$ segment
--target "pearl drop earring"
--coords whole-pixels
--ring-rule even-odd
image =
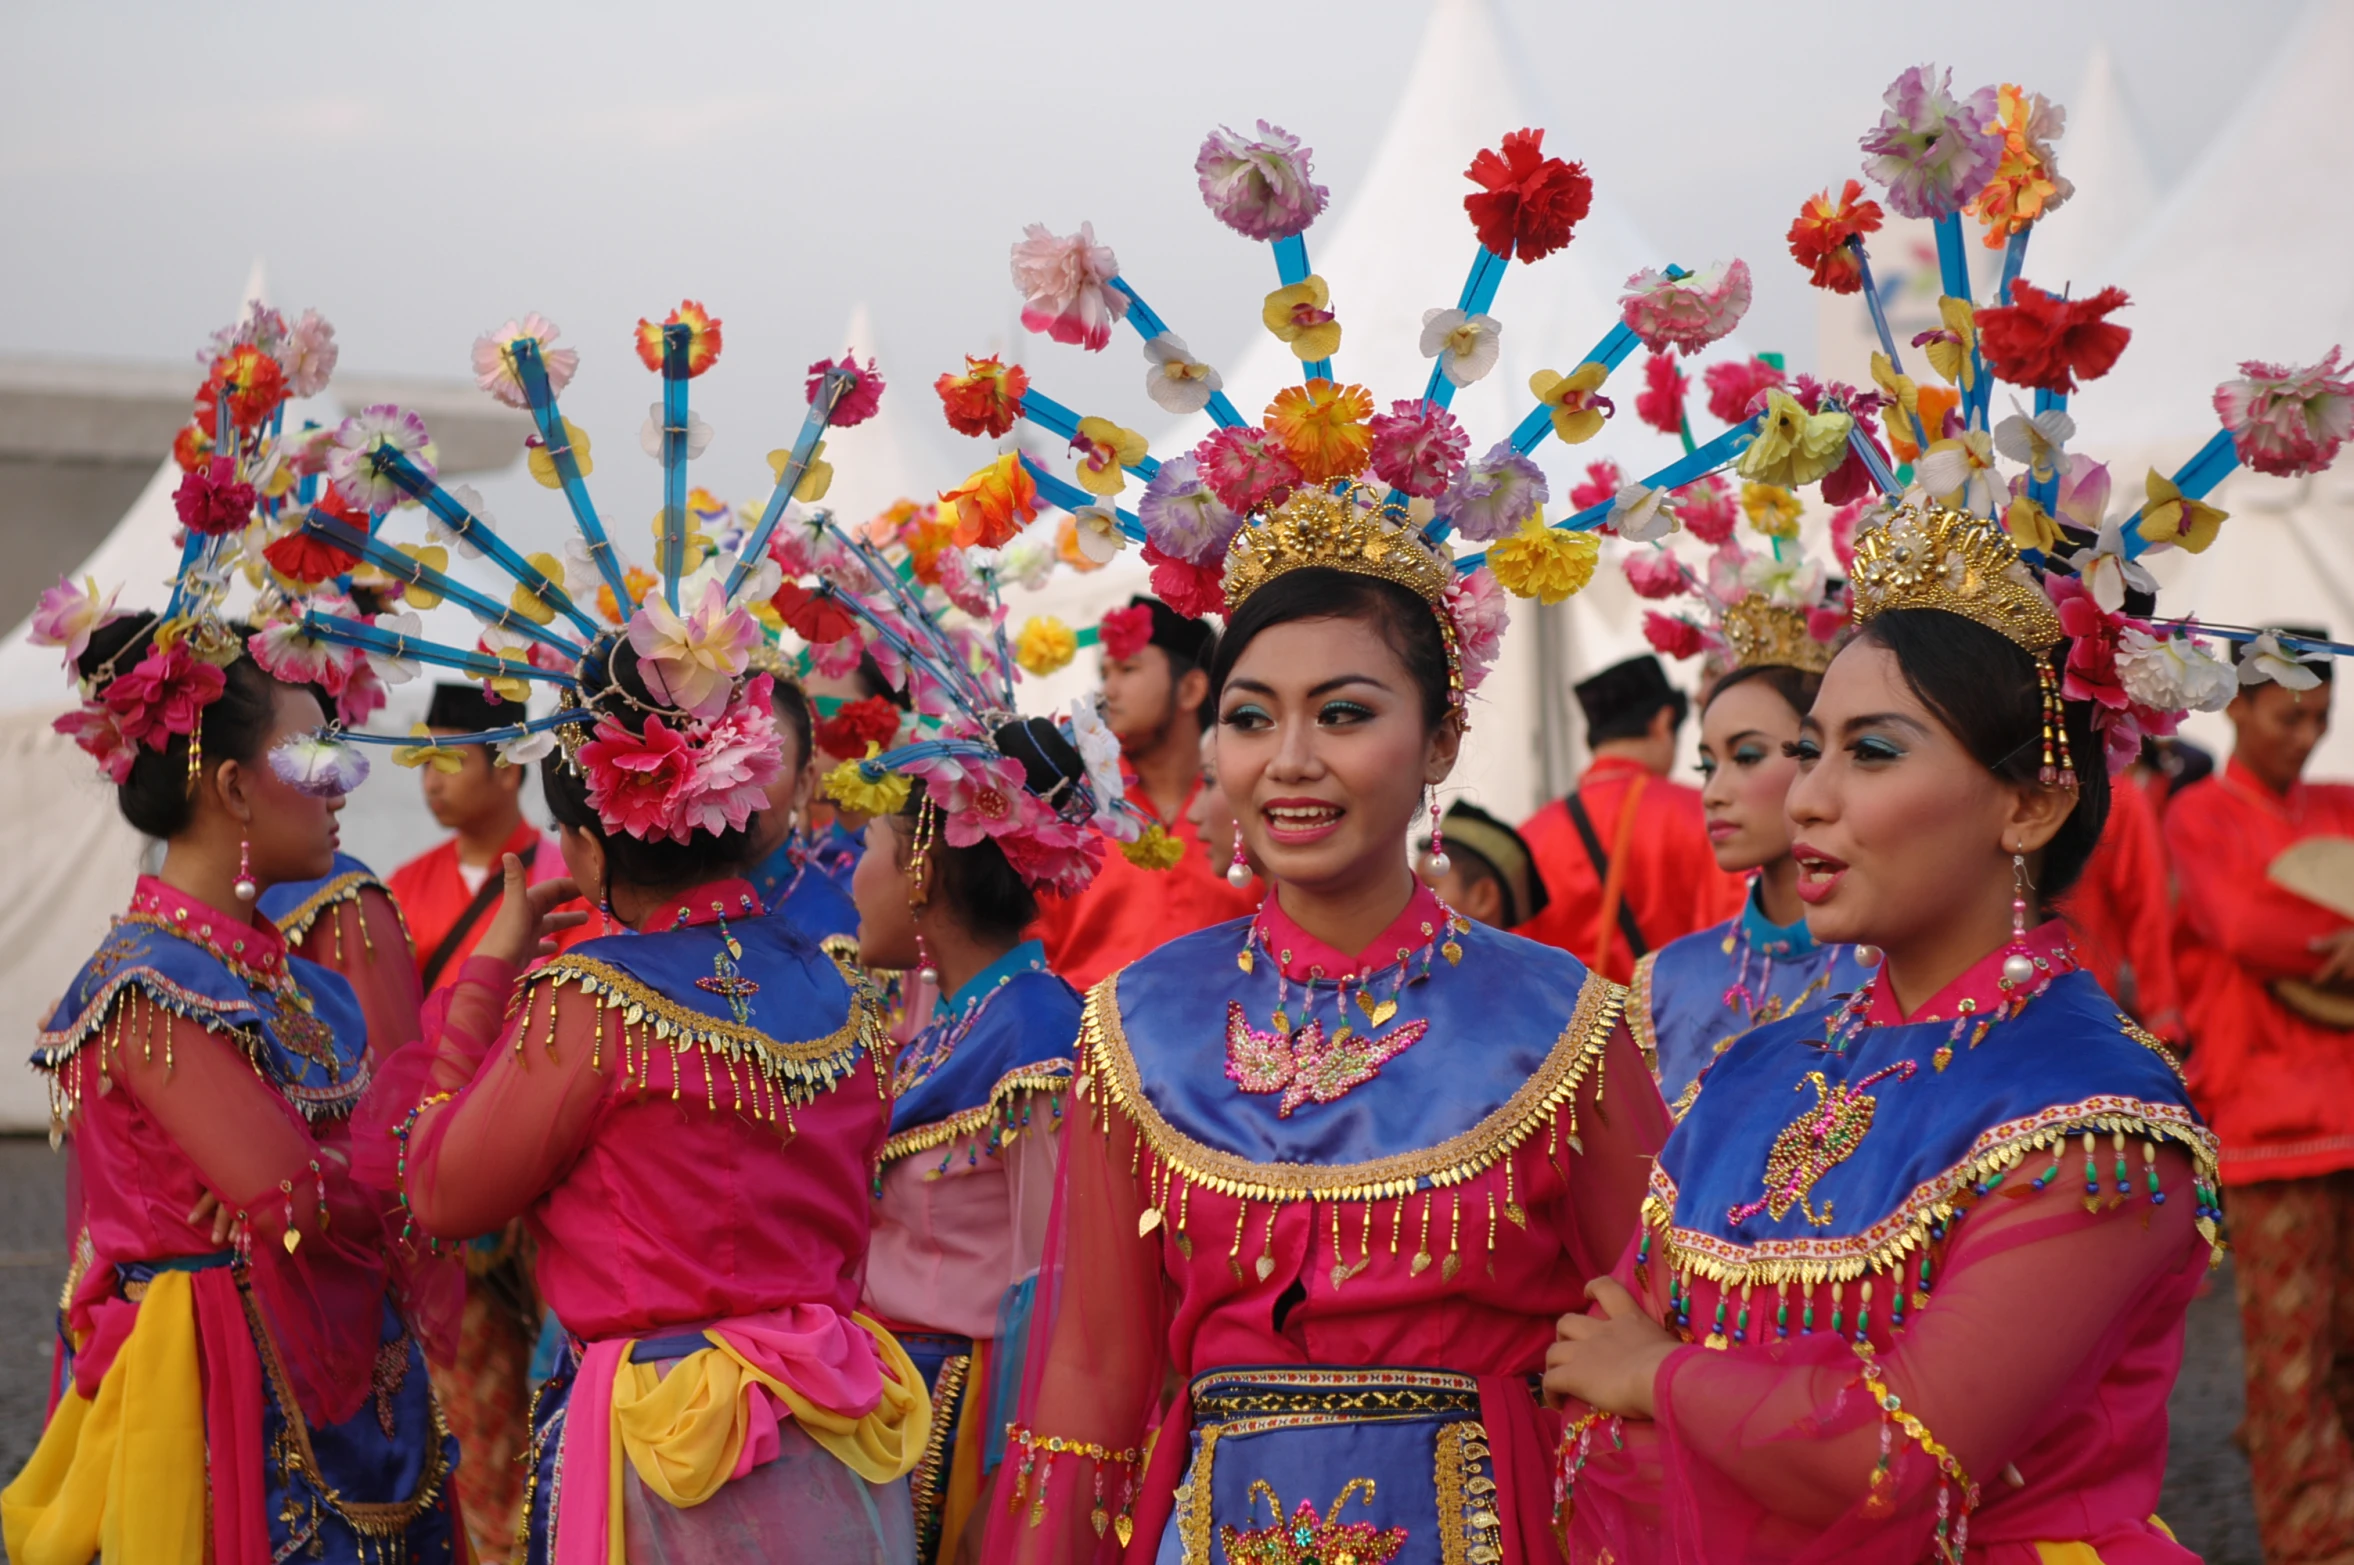
[[[1443,877],[1451,871],[1451,860],[1445,852],[1441,811],[1432,785],[1427,790],[1431,821],[1430,871],[1434,876]]]
[[[2023,854],[2014,851],[2012,855],[2014,870],[2014,895],[2012,903],[2012,936],[2002,968],[2004,982],[2013,989],[2022,988],[2034,979],[2036,966],[2025,938],[2026,930],[2027,894],[2031,887]]]
[[[1252,875],[1246,860],[1243,833],[1238,823],[1235,829],[1231,859],[1224,876],[1231,887],[1239,891],[1247,887]]]
[[[258,885],[252,876],[250,868],[250,842],[241,837],[239,866],[236,878],[233,883],[233,893],[239,901],[251,903],[258,897]]]

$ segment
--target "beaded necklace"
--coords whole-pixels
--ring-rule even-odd
[[[1034,960],[1023,967],[1002,973],[990,987],[961,1001],[955,1015],[933,1018],[903,1054],[894,1071],[894,1097],[903,1097],[949,1061],[957,1048],[970,1033],[987,1007],[1018,975],[1046,971],[1043,962]]]
[[[1421,923],[1422,944],[1417,948],[1399,947],[1390,962],[1333,981],[1325,978],[1321,966],[1312,967],[1308,977],[1294,980],[1287,971],[1292,953],[1277,950],[1264,923],[1264,908],[1253,919],[1235,959],[1241,973],[1253,974],[1261,951],[1273,967],[1277,981],[1276,1005],[1271,1022],[1274,1032],[1287,1036],[1312,1022],[1319,1007],[1329,995],[1336,1030],[1351,1027],[1347,1004],[1353,990],[1364,1021],[1378,1028],[1395,1013],[1404,986],[1428,980],[1434,956],[1443,956],[1451,967],[1460,964],[1464,951],[1457,938],[1471,929],[1470,921],[1440,901],[1441,920]],[[1295,1020],[1292,1009],[1295,985],[1299,1010]],[[1380,995],[1386,977],[1388,994]]]
[[[1956,1014],[1947,1035],[1931,1056],[1934,1070],[1944,1072],[1967,1032],[1967,1049],[1977,1049],[1994,1027],[2018,1016],[2027,1003],[2042,993],[2053,981],[2079,967],[2072,945],[2063,944],[2048,954],[2032,957],[2037,974],[2022,986],[2005,976],[1996,981],[2004,995],[1990,1011],[1980,1014],[1976,998],[1965,996],[1957,1003]],[[1853,1041],[1876,1025],[1866,1021],[1885,976],[1884,967],[1858,988],[1828,1022],[1822,1047],[1844,1059]]]

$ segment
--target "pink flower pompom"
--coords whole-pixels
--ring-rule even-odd
[[[53,720],[52,728],[71,739],[97,762],[111,782],[120,785],[127,782],[137,755],[137,745],[124,734],[117,714],[100,704],[90,703],[68,712]]]
[[[1039,223],[1026,226],[1024,239],[1014,245],[1011,256],[1012,279],[1025,298],[1020,320],[1025,328],[1095,352],[1108,345],[1112,326],[1126,317],[1129,296],[1109,285],[1119,268],[1112,248],[1097,243],[1089,221],[1074,236],[1056,236]]]
[[[560,336],[559,328],[534,311],[518,321],[510,320],[499,329],[477,337],[472,347],[472,364],[479,387],[507,406],[519,409],[528,408],[529,398],[513,363],[513,348],[518,339],[528,338],[536,342],[551,396],[560,395],[578,368],[578,352],[573,349],[553,349],[549,346]]]
[[[336,695],[337,719],[346,729],[358,729],[388,704],[388,693],[369,662],[363,654],[354,658],[347,672],[343,687]]]
[[[1703,648],[1705,640],[1699,627],[1688,620],[1647,609],[1643,618],[1643,632],[1650,645],[1662,655],[1680,659],[1696,656]]]
[[[1905,71],[1886,89],[1881,123],[1861,140],[1865,173],[1887,187],[1890,207],[1907,218],[1934,219],[1958,213],[1999,169],[2005,147],[2001,134],[1987,128],[2000,120],[1999,92],[1989,86],[1958,100],[1951,92],[1951,71],[1924,64]]]
[[[1616,463],[1607,458],[1588,464],[1584,481],[1572,486],[1569,492],[1569,502],[1573,512],[1581,512],[1598,505],[1608,504],[1625,485],[1625,478]]]
[[[1746,263],[1738,259],[1675,280],[1659,269],[1645,269],[1628,278],[1620,303],[1622,321],[1655,353],[1673,347],[1690,355],[1730,333],[1746,313],[1752,298],[1752,278]]]
[[[807,401],[813,406],[823,386],[826,372],[836,369],[851,372],[855,378],[851,388],[834,404],[829,422],[833,429],[846,429],[867,421],[878,411],[885,384],[871,357],[861,369],[852,352],[846,351],[839,361],[821,360],[810,366],[806,386]]]
[[[1163,553],[1148,539],[1140,553],[1149,570],[1152,593],[1183,616],[1199,619],[1227,612],[1222,573],[1215,568],[1201,566]]]
[[[1500,651],[1502,638],[1509,622],[1509,597],[1491,571],[1484,566],[1458,578],[1448,589],[1447,606],[1455,624],[1466,693],[1476,691],[1488,676]]]
[[[168,649],[150,650],[137,665],[108,684],[101,698],[114,717],[125,740],[162,752],[174,735],[195,734],[204,709],[223,694],[227,677],[221,667],[195,659],[186,641],[177,641]]]
[[[1831,545],[1843,571],[1852,572],[1854,565],[1854,539],[1860,519],[1873,505],[1870,499],[1859,499],[1842,506],[1833,513],[1827,524]]]
[[[1192,451],[1201,477],[1222,505],[1238,515],[1280,502],[1304,477],[1276,434],[1263,428],[1234,427],[1218,429],[1201,441]]]
[[[1674,503],[1678,518],[1694,537],[1711,546],[1720,546],[1730,539],[1740,516],[1738,504],[1729,487],[1719,475],[1709,474],[1676,492]]]
[[[1468,452],[1468,434],[1449,410],[1424,398],[1394,401],[1388,412],[1374,415],[1370,422],[1372,435],[1371,466],[1376,475],[1397,490],[1414,497],[1434,499],[1445,492]]]
[[[1765,392],[1788,384],[1784,373],[1763,359],[1754,357],[1745,361],[1729,361],[1712,365],[1703,373],[1708,392],[1708,405],[1711,415],[1727,425],[1736,424],[1749,417],[1752,403]]]
[[[1151,609],[1147,606],[1139,604],[1108,611],[1098,624],[1099,642],[1106,656],[1116,662],[1124,662],[1138,655],[1150,642],[1153,626]]]
[[[683,842],[694,830],[716,835],[745,827],[754,813],[769,807],[766,790],[783,772],[782,744],[773,716],[773,679],[764,672],[745,682],[736,699],[719,720],[704,726],[694,740],[695,764],[674,802],[672,836]]]
[[[1688,379],[1677,370],[1673,352],[1657,351],[1647,357],[1643,369],[1645,388],[1635,398],[1635,410],[1641,422],[1666,434],[1675,435],[1681,433]]]
[[[1660,600],[1679,595],[1687,590],[1688,584],[1685,571],[1672,553],[1665,549],[1641,549],[1627,554],[1622,563],[1622,570],[1631,588],[1639,598]]]
[[[187,472],[174,494],[174,505],[181,522],[190,532],[206,536],[219,536],[241,531],[251,519],[257,497],[253,485],[236,480],[232,461],[225,457],[214,457],[204,470]]]
[[[1843,586],[1833,602],[1812,607],[1807,612],[1807,628],[1809,636],[1815,641],[1826,644],[1834,642],[1848,627],[1852,613],[1847,590]]]
[[[671,729],[659,714],[647,717],[641,736],[610,717],[599,720],[593,738],[581,746],[576,759],[586,780],[589,802],[605,826],[639,839],[687,841],[687,833],[676,825],[676,801],[690,785],[696,759],[684,733]]]
[[[1325,208],[1330,191],[1312,181],[1311,151],[1286,131],[1261,119],[1258,139],[1248,139],[1223,126],[1208,133],[1198,153],[1195,166],[1202,198],[1214,216],[1246,238],[1269,241],[1291,237],[1304,231]]]
[[[2241,378],[2218,385],[2212,401],[2242,461],[2257,471],[2277,476],[2302,476],[2326,469],[2354,429],[2354,378],[2340,371],[2341,348],[2334,345],[2324,360],[2305,369],[2246,360],[2240,366]]]

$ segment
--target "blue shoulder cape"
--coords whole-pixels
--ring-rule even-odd
[[[1855,960],[1852,946],[1760,941],[1758,931],[1779,932],[1753,916],[1753,908],[1720,925],[1679,938],[1640,959],[1633,974],[1628,1015],[1630,1030],[1652,1065],[1664,1097],[1679,1114],[1688,1106],[1690,1091],[1705,1069],[1737,1038],[1753,1028],[1844,997],[1859,988],[1871,972]]]
[[[1724,1284],[1845,1281],[1905,1267],[1917,1251],[1922,1263],[1956,1213],[2008,1181],[2077,1181],[2088,1201],[2118,1203],[2134,1195],[2160,1143],[2179,1145],[2192,1156],[2201,1234],[2215,1239],[2217,1144],[2192,1107],[2179,1067],[2161,1043],[2128,1020],[2088,973],[2061,975],[2014,1015],[1955,1038],[1956,1026],[1943,1021],[1863,1028],[1840,1055],[1823,1042],[1835,1011],[1827,1006],[1750,1031],[1717,1059],[1659,1157],[1645,1205],[1647,1251],[1656,1236],[1673,1268]]]
[[[1020,1124],[1004,1125],[1014,1099],[1027,1092],[1061,1092],[1073,1075],[1072,1053],[1080,1027],[1081,1003],[1077,993],[1062,978],[1043,970],[1020,970],[1011,974],[967,1012],[939,1015],[903,1049],[890,1137],[879,1156],[882,1163],[993,1131],[992,1148]]]
[[[1242,961],[1249,921],[1242,918],[1178,938],[1104,979],[1089,995],[1082,1028],[1080,1084],[1129,1115],[1158,1156],[1191,1181],[1246,1200],[1380,1199],[1471,1177],[1538,1132],[1599,1068],[1610,1035],[1620,1021],[1625,992],[1563,951],[1480,925],[1457,928],[1461,959],[1408,965],[1401,989],[1395,967],[1341,1005],[1331,984],[1318,984],[1312,1004],[1265,959]],[[1279,1071],[1298,1061],[1291,1088],[1246,1091],[1230,1073],[1240,1051],[1254,1051]],[[1370,1070],[1342,1058],[1333,1078],[1334,1056],[1353,1045],[1379,1060]],[[1279,985],[1289,1004],[1281,1029],[1264,1032],[1279,1007]]]
[[[787,841],[745,874],[771,915],[785,918],[812,943],[821,945],[831,938],[855,938],[859,919],[846,887],[824,872],[797,843]]]
[[[59,1097],[59,1071],[85,1044],[101,1034],[117,1005],[150,1006],[197,1023],[234,1043],[259,1072],[311,1121],[347,1113],[369,1081],[365,1060],[366,1025],[353,991],[341,975],[297,956],[286,957],[291,986],[283,990],[246,982],[202,945],[132,920],[119,920],[75,977],[40,1034],[31,1064],[52,1079],[53,1114],[61,1121],[70,1117],[74,1104]]]
[[[707,1095],[716,1107],[715,1076],[727,1075],[740,1091],[757,1079],[789,1109],[827,1093],[887,1043],[872,993],[843,961],[821,950],[782,918],[761,917],[643,934],[619,934],[586,941],[523,976],[526,987],[573,986],[596,1001],[598,1042],[620,1048],[626,1072],[642,1078],[657,1053],[669,1057],[674,1091],[679,1084],[678,1055],[699,1054],[704,1060]],[[755,1093],[753,1101],[764,1113],[772,1107]]]
[[[263,916],[270,919],[291,946],[301,944],[319,917],[339,903],[356,900],[361,892],[372,887],[390,894],[389,890],[366,864],[352,856],[336,852],[330,874],[322,879],[275,884],[261,892],[257,905]]]

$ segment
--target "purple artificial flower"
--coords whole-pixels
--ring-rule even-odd
[[[1326,207],[1329,189],[1312,182],[1311,150],[1280,128],[1262,120],[1258,122],[1259,139],[1251,140],[1223,127],[1210,131],[1197,155],[1196,167],[1201,195],[1214,216],[1247,238],[1272,241],[1301,234]]]
[[[1138,503],[1138,516],[1149,538],[1162,552],[1195,565],[1214,567],[1220,564],[1242,520],[1218,499],[1200,475],[1196,458],[1189,453],[1163,462]]]
[[[1489,542],[1512,534],[1550,498],[1547,480],[1537,464],[1504,440],[1461,469],[1436,507],[1466,539]]]
[[[1986,128],[1999,120],[1998,90],[1990,85],[1958,101],[1950,91],[1951,71],[1927,64],[1904,71],[1884,93],[1885,108],[1878,127],[1861,139],[1865,173],[1887,187],[1889,206],[1904,216],[1933,220],[1960,212],[1998,170],[2004,149],[2001,135]]]

